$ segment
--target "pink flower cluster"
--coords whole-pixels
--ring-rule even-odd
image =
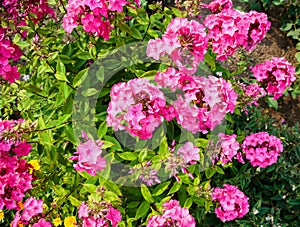
[[[296,81],[296,77],[294,76],[295,72],[295,68],[288,62],[283,58],[281,58],[273,57],[272,60],[268,60],[261,64],[257,64],[256,66],[251,69],[255,78],[259,81],[269,94],[274,96],[273,99],[275,100],[281,97],[286,88],[290,86],[292,82]]]
[[[75,170],[82,172],[85,171],[89,174],[95,176],[98,174],[96,173],[106,168],[106,160],[101,156],[102,152],[101,148],[104,142],[100,141],[95,141],[91,139],[88,139],[84,132],[82,137],[86,140],[83,144],[82,142],[78,145],[77,150],[78,151],[74,152],[75,156],[72,156],[68,159],[78,161],[74,166]]]
[[[16,213],[14,219],[11,224],[12,227],[17,227],[21,225],[19,224],[28,224],[32,219],[35,216],[42,213],[43,211],[43,201],[41,200],[36,200],[35,198],[31,197],[29,197],[24,203],[24,208],[22,209],[22,213],[19,211]],[[52,226],[49,222],[47,222],[43,219],[42,218],[39,222],[34,224],[33,226],[35,227],[39,227]],[[46,225],[41,225],[41,223],[43,223]]]
[[[217,54],[217,60],[226,60],[228,56],[232,56],[235,50],[239,47],[244,47],[247,51],[252,51],[255,47],[265,36],[270,27],[270,22],[269,22],[266,14],[253,11],[251,11],[248,13],[243,13],[230,8],[217,14],[212,14],[207,16],[204,21],[204,25],[208,28],[208,37],[210,44],[211,42],[213,52]]]
[[[101,203],[96,206],[98,207],[93,207],[89,206],[86,202],[82,202],[81,206],[79,208],[78,212],[78,216],[82,221],[82,227],[93,227],[100,226],[107,227],[109,226],[116,227],[121,220],[122,220],[122,216],[119,210],[114,208],[109,204],[105,201],[102,201]]]
[[[213,13],[219,13],[223,11],[223,10],[225,11],[229,9],[233,9],[233,4],[231,0],[215,0],[210,3],[208,4],[203,4],[202,8],[206,8],[210,10]]]
[[[4,21],[0,26],[0,75],[2,78],[10,83],[14,83],[20,76],[18,69],[14,64],[19,60],[22,55],[22,53],[18,46],[12,43],[11,40],[12,34],[20,33],[23,38],[26,36],[26,32],[21,32],[19,26],[26,26],[26,20],[31,20],[35,23],[37,23],[43,19],[46,15],[50,15],[55,19],[54,11],[48,5],[46,0],[33,0],[29,1],[13,0],[5,0],[0,4],[3,9],[0,14],[0,18]],[[15,26],[13,31],[11,26],[5,27],[5,22],[9,24],[13,23]],[[31,16],[34,14],[36,16]]]
[[[242,145],[242,148],[245,153],[246,157],[246,159],[250,161],[251,165],[254,167],[258,166],[262,168],[265,168],[277,162],[278,157],[283,150],[283,146],[281,140],[278,138],[272,135],[270,135],[266,132],[259,132],[246,137]]]
[[[20,74],[17,67],[12,65],[14,61],[15,62],[19,60],[22,54],[22,53],[17,45],[13,44],[12,43],[9,39],[5,39],[3,34],[1,34],[1,32],[5,32],[4,31],[3,29],[2,31],[0,27],[0,76],[4,79],[10,83],[14,83],[20,76]]]
[[[55,18],[55,14],[53,9],[48,5],[47,0],[32,0],[28,1],[18,0],[4,0],[2,4],[2,5],[4,9],[5,15],[0,15],[3,16],[8,20],[9,20],[13,21],[15,25],[20,26],[25,26],[24,21],[28,20],[27,19],[31,20],[36,24],[41,21],[44,17],[50,15],[54,18]]]
[[[170,152],[170,156],[165,160],[162,162],[165,164],[166,168],[167,171],[170,172],[169,177],[173,177],[173,175],[178,182],[180,180],[177,176],[178,173],[180,168],[183,173],[187,173],[193,180],[193,178],[192,174],[186,169],[192,164],[196,164],[196,162],[200,160],[199,150],[200,149],[193,144],[194,143],[188,142],[187,142],[182,146],[175,152],[175,144],[173,141],[173,147],[169,148]]]
[[[252,106],[253,105],[258,106],[258,99],[265,96],[266,94],[265,90],[256,83],[255,83],[248,85],[248,86],[244,84],[243,83],[242,88],[244,91],[244,97],[243,95],[244,100],[248,106]]]
[[[180,70],[184,72],[190,72],[194,73],[197,69],[200,62],[204,60],[204,56],[207,50],[208,45],[207,41],[207,37],[204,26],[198,22],[194,20],[190,20],[190,21],[186,18],[174,18],[168,26],[164,34],[161,39],[150,40],[147,47],[147,55],[154,58],[154,59],[158,60],[166,54],[171,57],[171,58]]]
[[[26,141],[22,139],[21,134],[18,130],[23,120],[17,121],[0,121],[0,211],[5,207],[8,209],[17,209],[18,207],[17,203],[23,199],[27,191],[32,188],[31,184],[33,177],[29,172],[30,165],[24,160],[19,157],[28,155],[31,149],[31,145],[26,143]]]
[[[236,104],[237,96],[230,83],[221,78],[217,78],[212,76],[204,77],[193,76],[179,72],[173,68],[169,68],[166,72],[158,72],[154,80],[160,84],[160,85],[171,88],[172,90],[179,89],[184,91],[184,96],[178,95],[178,99],[174,103],[174,107],[177,112],[176,118],[178,123],[185,129],[193,133],[200,132],[206,133],[210,130],[214,129],[216,125],[220,124],[224,118],[226,114],[230,112],[233,113]]]
[[[141,139],[147,139],[151,138],[154,131],[163,121],[165,119],[169,121],[175,117],[175,109],[171,106],[167,106],[163,92],[156,86],[150,83],[149,80],[142,78],[139,78],[128,81],[127,83],[123,82],[114,85],[110,91],[111,101],[107,110],[108,115],[107,118],[107,122],[108,126],[112,126],[115,130],[124,130],[124,129],[134,136],[137,136]]]
[[[220,133],[219,136],[220,149],[216,155],[218,156],[214,159],[216,160],[220,160],[222,164],[223,165],[224,165],[229,162],[232,162],[234,157],[235,158],[239,161],[239,162],[244,163],[244,162],[242,158],[242,154],[239,152],[238,151],[240,147],[240,145],[236,140],[236,136],[235,134],[231,135],[225,135],[224,133]]]
[[[129,174],[134,174],[139,175],[139,180],[148,186],[153,186],[153,185],[161,183],[161,182],[157,175],[158,171],[151,166],[152,162],[150,161],[149,161],[144,164],[143,165],[139,164],[131,168],[130,169]]]
[[[125,0],[69,0],[66,8],[67,12],[63,19],[63,26],[65,30],[69,33],[75,28],[81,24],[86,32],[93,34],[96,36],[100,36],[107,40],[109,39],[110,31],[112,27],[109,20],[113,17],[114,12],[123,12],[123,6],[132,4],[133,3]],[[139,0],[134,1],[139,7]]]
[[[227,184],[224,184],[224,188],[214,188],[212,195],[212,199],[217,201],[218,203],[219,201],[219,205],[215,210],[215,212],[218,218],[219,218],[224,222],[234,220],[234,219],[243,217],[244,215],[248,213],[249,209],[248,197],[241,191],[235,186]]]
[[[166,227],[171,226],[190,227],[195,227],[196,225],[195,219],[190,215],[188,210],[189,209],[180,207],[179,202],[176,200],[171,200],[167,202],[166,202],[161,206],[163,206],[162,215],[153,215],[148,221],[147,227]]]

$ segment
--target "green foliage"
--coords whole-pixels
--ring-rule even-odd
[[[226,116],[227,124],[225,129],[227,133],[237,132],[239,142],[252,132],[267,131],[276,136],[282,137],[285,144],[285,150],[277,163],[265,169],[252,168],[249,164],[242,165],[235,161],[229,165],[205,163],[207,159],[205,150],[211,138],[207,135],[203,135],[199,138],[183,130],[173,122],[168,122],[156,132],[155,140],[149,142],[137,141],[131,137],[116,139],[116,134],[106,124],[107,109],[110,99],[109,94],[112,86],[121,81],[128,81],[134,78],[144,78],[153,79],[157,71],[168,66],[152,61],[142,62],[146,57],[142,55],[148,40],[160,37],[173,17],[183,17],[187,14],[172,7],[161,9],[154,5],[148,5],[143,1],[144,8],[136,8],[126,7],[126,13],[117,14],[113,22],[114,27],[109,41],[105,41],[101,38],[90,36],[77,27],[70,36],[65,33],[58,23],[49,20],[44,27],[32,23],[20,28],[29,32],[25,41],[17,33],[12,40],[25,51],[22,60],[27,61],[20,69],[20,73],[31,76],[29,81],[19,81],[14,84],[1,85],[0,119],[13,119],[24,118],[35,125],[35,129],[27,134],[27,141],[34,147],[27,160],[39,160],[42,169],[34,173],[37,177],[34,187],[29,194],[44,199],[46,218],[60,216],[64,218],[75,214],[82,201],[100,201],[104,199],[119,207],[124,220],[118,226],[143,226],[151,214],[159,214],[163,203],[173,198],[178,199],[182,207],[188,208],[195,218],[199,226],[265,226],[269,225],[296,226],[299,222],[300,191],[299,184],[300,133],[297,126],[292,128],[283,125],[279,128],[274,128],[271,121],[257,109],[250,109],[248,116],[239,110],[239,105],[234,114]],[[201,161],[187,169],[195,178],[179,172],[177,180],[172,178],[153,186],[129,187],[125,177],[118,175],[121,171],[118,164],[127,165],[123,174],[127,176],[129,168],[137,169],[146,166],[146,162],[152,162],[157,171],[161,168],[161,162],[171,154],[168,148],[173,141],[180,142],[192,141],[200,150]],[[223,186],[223,183],[238,185],[250,198],[251,210],[245,218],[224,224],[215,217],[213,203],[211,199],[211,187]],[[104,143],[105,157],[112,165],[103,170],[99,176],[92,176],[84,172],[76,172],[73,167],[73,162],[69,160],[81,140],[81,129],[94,139],[101,139]],[[246,63],[240,63],[240,68],[235,72],[231,73],[217,62],[213,53],[209,52],[205,55],[205,62],[197,69],[200,74],[206,75],[210,72],[222,72],[225,78],[234,80],[235,76],[246,71]],[[283,25],[282,29],[288,31],[288,35],[299,40],[299,18]],[[266,1],[262,4],[267,7],[271,4],[284,5],[282,1]],[[279,105],[276,101],[269,99],[268,104],[276,109]],[[123,141],[137,145],[132,150],[125,146]],[[14,213],[6,213],[5,217],[11,221]],[[136,182],[139,177],[137,173],[131,181]],[[33,41],[35,34],[40,38],[38,42]],[[291,6],[298,10],[298,6],[291,2]],[[110,78],[105,77],[110,73],[116,73]],[[125,16],[133,17],[125,21]],[[160,175],[168,175],[160,171]],[[4,224],[10,224],[6,219]],[[137,46],[136,42],[143,43]]]

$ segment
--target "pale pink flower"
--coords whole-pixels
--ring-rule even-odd
[[[200,61],[204,60],[204,56],[207,50],[208,46],[206,34],[204,26],[198,22],[194,20],[190,20],[190,21],[186,18],[176,18],[171,21],[161,39],[150,40],[148,44],[147,51],[147,55],[157,60],[166,54],[171,58],[181,71],[186,72],[190,72],[192,73],[196,71]]]
[[[22,220],[28,221],[33,217],[43,212],[43,201],[41,200],[36,200],[35,198],[31,197],[24,202],[24,208],[22,212]]]
[[[126,83],[120,83],[113,86],[111,90],[111,101],[107,110],[108,114],[107,121],[108,126],[112,126],[116,130],[124,130],[124,129],[132,135],[140,138],[141,139],[148,139],[152,137],[152,134],[157,127],[163,122],[164,118],[171,121],[177,113],[167,105],[163,92],[156,86],[150,83],[149,80],[142,78],[138,78],[129,81]]]
[[[105,169],[106,164],[106,160],[101,156],[102,154],[102,150],[101,148],[103,144],[103,142],[98,141],[97,144],[91,139],[89,139],[84,143],[80,143],[77,148],[77,152],[74,152],[75,156],[72,156],[68,159],[72,160],[76,160],[78,161],[74,166],[75,170],[82,172],[85,171],[89,174],[95,176],[96,176],[97,172],[101,171],[101,170]]]

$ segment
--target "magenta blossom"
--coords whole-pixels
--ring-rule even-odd
[[[97,204],[95,204],[95,202],[88,204],[86,202],[82,202],[81,206],[79,207],[78,214],[79,219],[83,220],[83,222],[82,226],[85,227],[93,227],[102,226],[109,227],[107,226],[117,227],[119,222],[123,219],[119,210],[112,207],[111,204],[106,201],[102,201]]]
[[[231,0],[215,0],[213,1],[208,4],[203,4],[203,8],[207,8],[208,9],[213,13],[218,13],[229,9],[233,9],[233,4]]]
[[[162,211],[162,215],[153,215],[148,221],[147,227],[166,227],[170,226],[191,227],[195,227],[196,225],[195,219],[190,215],[188,210],[189,209],[180,207],[179,202],[176,200],[171,200],[167,202],[166,202],[162,205],[163,209]]]
[[[265,168],[277,162],[278,158],[283,150],[283,146],[281,140],[278,138],[272,135],[270,135],[266,132],[259,132],[246,137],[242,145],[242,148],[245,153],[246,157],[250,162],[253,167],[260,166],[258,167]]]
[[[230,185],[228,184],[224,184],[224,188],[215,188],[213,191],[212,196],[212,200],[216,200],[220,204],[219,205],[215,210],[215,212],[218,218],[219,218],[224,222],[233,220],[237,218],[241,218],[248,213],[249,209],[248,197],[241,191],[235,186]]]
[[[52,224],[51,223],[46,221],[45,219],[41,218],[38,222],[32,225],[32,227],[52,227]]]
[[[261,64],[257,64],[256,66],[251,69],[255,78],[259,81],[269,94],[274,96],[273,99],[275,100],[281,97],[286,89],[296,80],[295,73],[295,68],[288,62],[283,58],[272,57],[272,60],[268,60]]]

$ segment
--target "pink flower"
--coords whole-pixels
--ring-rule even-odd
[[[196,225],[195,219],[190,215],[188,209],[186,208],[181,208],[178,201],[176,200],[171,200],[167,202],[166,202],[162,205],[163,209],[162,211],[162,215],[153,215],[148,221],[147,227],[165,227],[172,226],[191,227],[195,227]]]
[[[215,52],[217,55],[216,59],[221,61],[225,60],[230,56],[232,56],[235,51],[238,47],[244,47],[247,51],[252,51],[255,47],[265,36],[270,27],[270,23],[268,20],[267,15],[263,13],[259,13],[252,11],[248,13],[243,13],[233,9],[229,8],[217,14],[208,15],[205,19],[203,23],[208,29],[208,38],[211,43],[213,52]]]
[[[169,120],[173,119],[176,113],[171,107],[167,107],[166,101],[163,92],[159,90],[159,88],[152,84],[146,79],[138,78],[129,81],[126,83],[120,83],[113,86],[111,90],[111,101],[107,110],[108,114],[107,121],[108,126],[112,126],[116,130],[124,130],[124,129],[132,135],[140,138],[141,139],[147,139],[151,138],[154,131],[163,121],[165,119]]]
[[[224,11],[228,9],[233,9],[233,5],[231,0],[215,0],[213,1],[208,4],[203,4],[203,8],[205,8],[209,9],[212,13],[218,13],[224,10]]]
[[[246,155],[246,159],[248,159],[253,167],[260,166],[258,167],[265,168],[275,163],[276,163],[278,158],[283,150],[283,146],[282,143],[279,138],[276,137],[272,135],[270,135],[266,132],[259,132],[246,137],[242,145],[242,148]]]
[[[178,182],[178,178],[177,176],[179,172],[180,168],[183,173],[187,173],[189,177],[193,179],[193,175],[186,169],[192,164],[196,164],[200,159],[199,150],[199,148],[195,146],[191,142],[187,142],[182,146],[175,152],[175,144],[171,145],[174,147],[170,148],[169,146],[170,155],[166,160],[162,161],[166,168],[166,170],[169,174],[169,177],[175,177]]]
[[[79,208],[78,212],[78,216],[81,220],[81,218],[85,218],[89,216],[89,206],[84,202],[82,202],[80,207]]]
[[[119,222],[123,219],[122,218],[120,211],[112,207],[111,204],[104,200],[102,201],[97,201],[99,202],[94,201],[92,207],[89,206],[89,203],[83,202],[82,203],[78,211],[78,216],[82,221],[82,226],[85,227],[95,227],[100,226],[107,227],[111,226],[113,227],[117,227]],[[97,207],[95,210],[95,206]]]
[[[107,219],[111,222],[112,227],[116,227],[118,224],[122,219],[122,217],[120,211],[117,209],[112,208],[114,207],[110,207],[108,212],[106,216],[104,217]]]
[[[85,171],[89,174],[95,176],[96,176],[97,172],[98,172],[104,169],[106,165],[106,161],[105,159],[101,157],[102,152],[101,147],[104,143],[99,141],[98,140],[97,145],[93,140],[89,139],[84,143],[80,143],[77,148],[77,152],[74,152],[75,156],[70,157],[70,160],[75,160],[79,161],[74,165],[75,170],[82,172]]]
[[[164,55],[168,54],[177,66],[184,72],[195,72],[199,64],[203,59],[208,47],[205,29],[203,25],[198,22],[194,20],[190,20],[190,21],[186,18],[176,18],[171,21],[161,39],[150,40],[147,47],[147,55],[157,60]]]
[[[274,96],[273,99],[277,99],[281,97],[283,93],[291,84],[293,82],[297,79],[294,75],[295,73],[295,68],[288,62],[283,58],[281,58],[273,57],[272,60],[268,60],[261,64],[257,64],[256,66],[251,69],[255,78],[259,81],[269,94]]]
[[[186,142],[183,146],[178,149],[177,153],[182,155],[184,159],[185,163],[189,163],[194,164],[195,162],[200,160],[199,149],[198,147],[194,146],[194,144],[190,142]]]
[[[248,197],[241,191],[235,186],[230,185],[228,184],[224,184],[224,188],[223,189],[219,188],[215,188],[213,191],[212,196],[212,200],[216,200],[221,204],[215,210],[215,212],[218,218],[219,218],[224,222],[234,220],[234,219],[243,217],[244,215],[248,213],[249,209]]]
[[[31,197],[24,202],[24,210],[22,212],[22,220],[28,221],[33,217],[43,212],[43,201],[41,200],[36,200],[35,198]]]
[[[185,93],[183,95],[178,95],[176,100],[173,105],[176,111],[175,117],[178,123],[185,129],[193,133],[199,132],[206,133],[210,130],[213,130],[217,125],[221,123],[227,112],[233,113],[236,104],[237,96],[230,83],[221,78],[217,78],[212,76],[206,77],[191,76],[186,74],[171,68],[164,72],[159,72],[155,77],[155,81],[159,83],[159,85],[169,88],[173,91],[180,89]]]
[[[129,3],[125,0],[109,0],[109,4],[108,6],[109,10],[113,11],[122,12],[123,10],[123,6]]]
[[[240,152],[238,152],[238,151],[240,147],[239,143],[236,140],[236,136],[235,134],[231,135],[226,135],[222,133],[219,133],[219,139],[218,143],[220,144],[220,149],[217,154],[214,154],[214,159],[219,160],[223,163],[221,164],[224,165],[229,162],[232,162],[234,157],[236,157],[237,160],[238,158],[238,161],[243,163]]]
[[[78,26],[78,22],[76,20],[73,16],[66,14],[63,18],[63,28],[64,28],[66,32],[71,33],[73,29],[77,27]]]
[[[32,227],[52,227],[52,224],[51,223],[46,221],[45,219],[41,218],[38,222],[32,225]]]

